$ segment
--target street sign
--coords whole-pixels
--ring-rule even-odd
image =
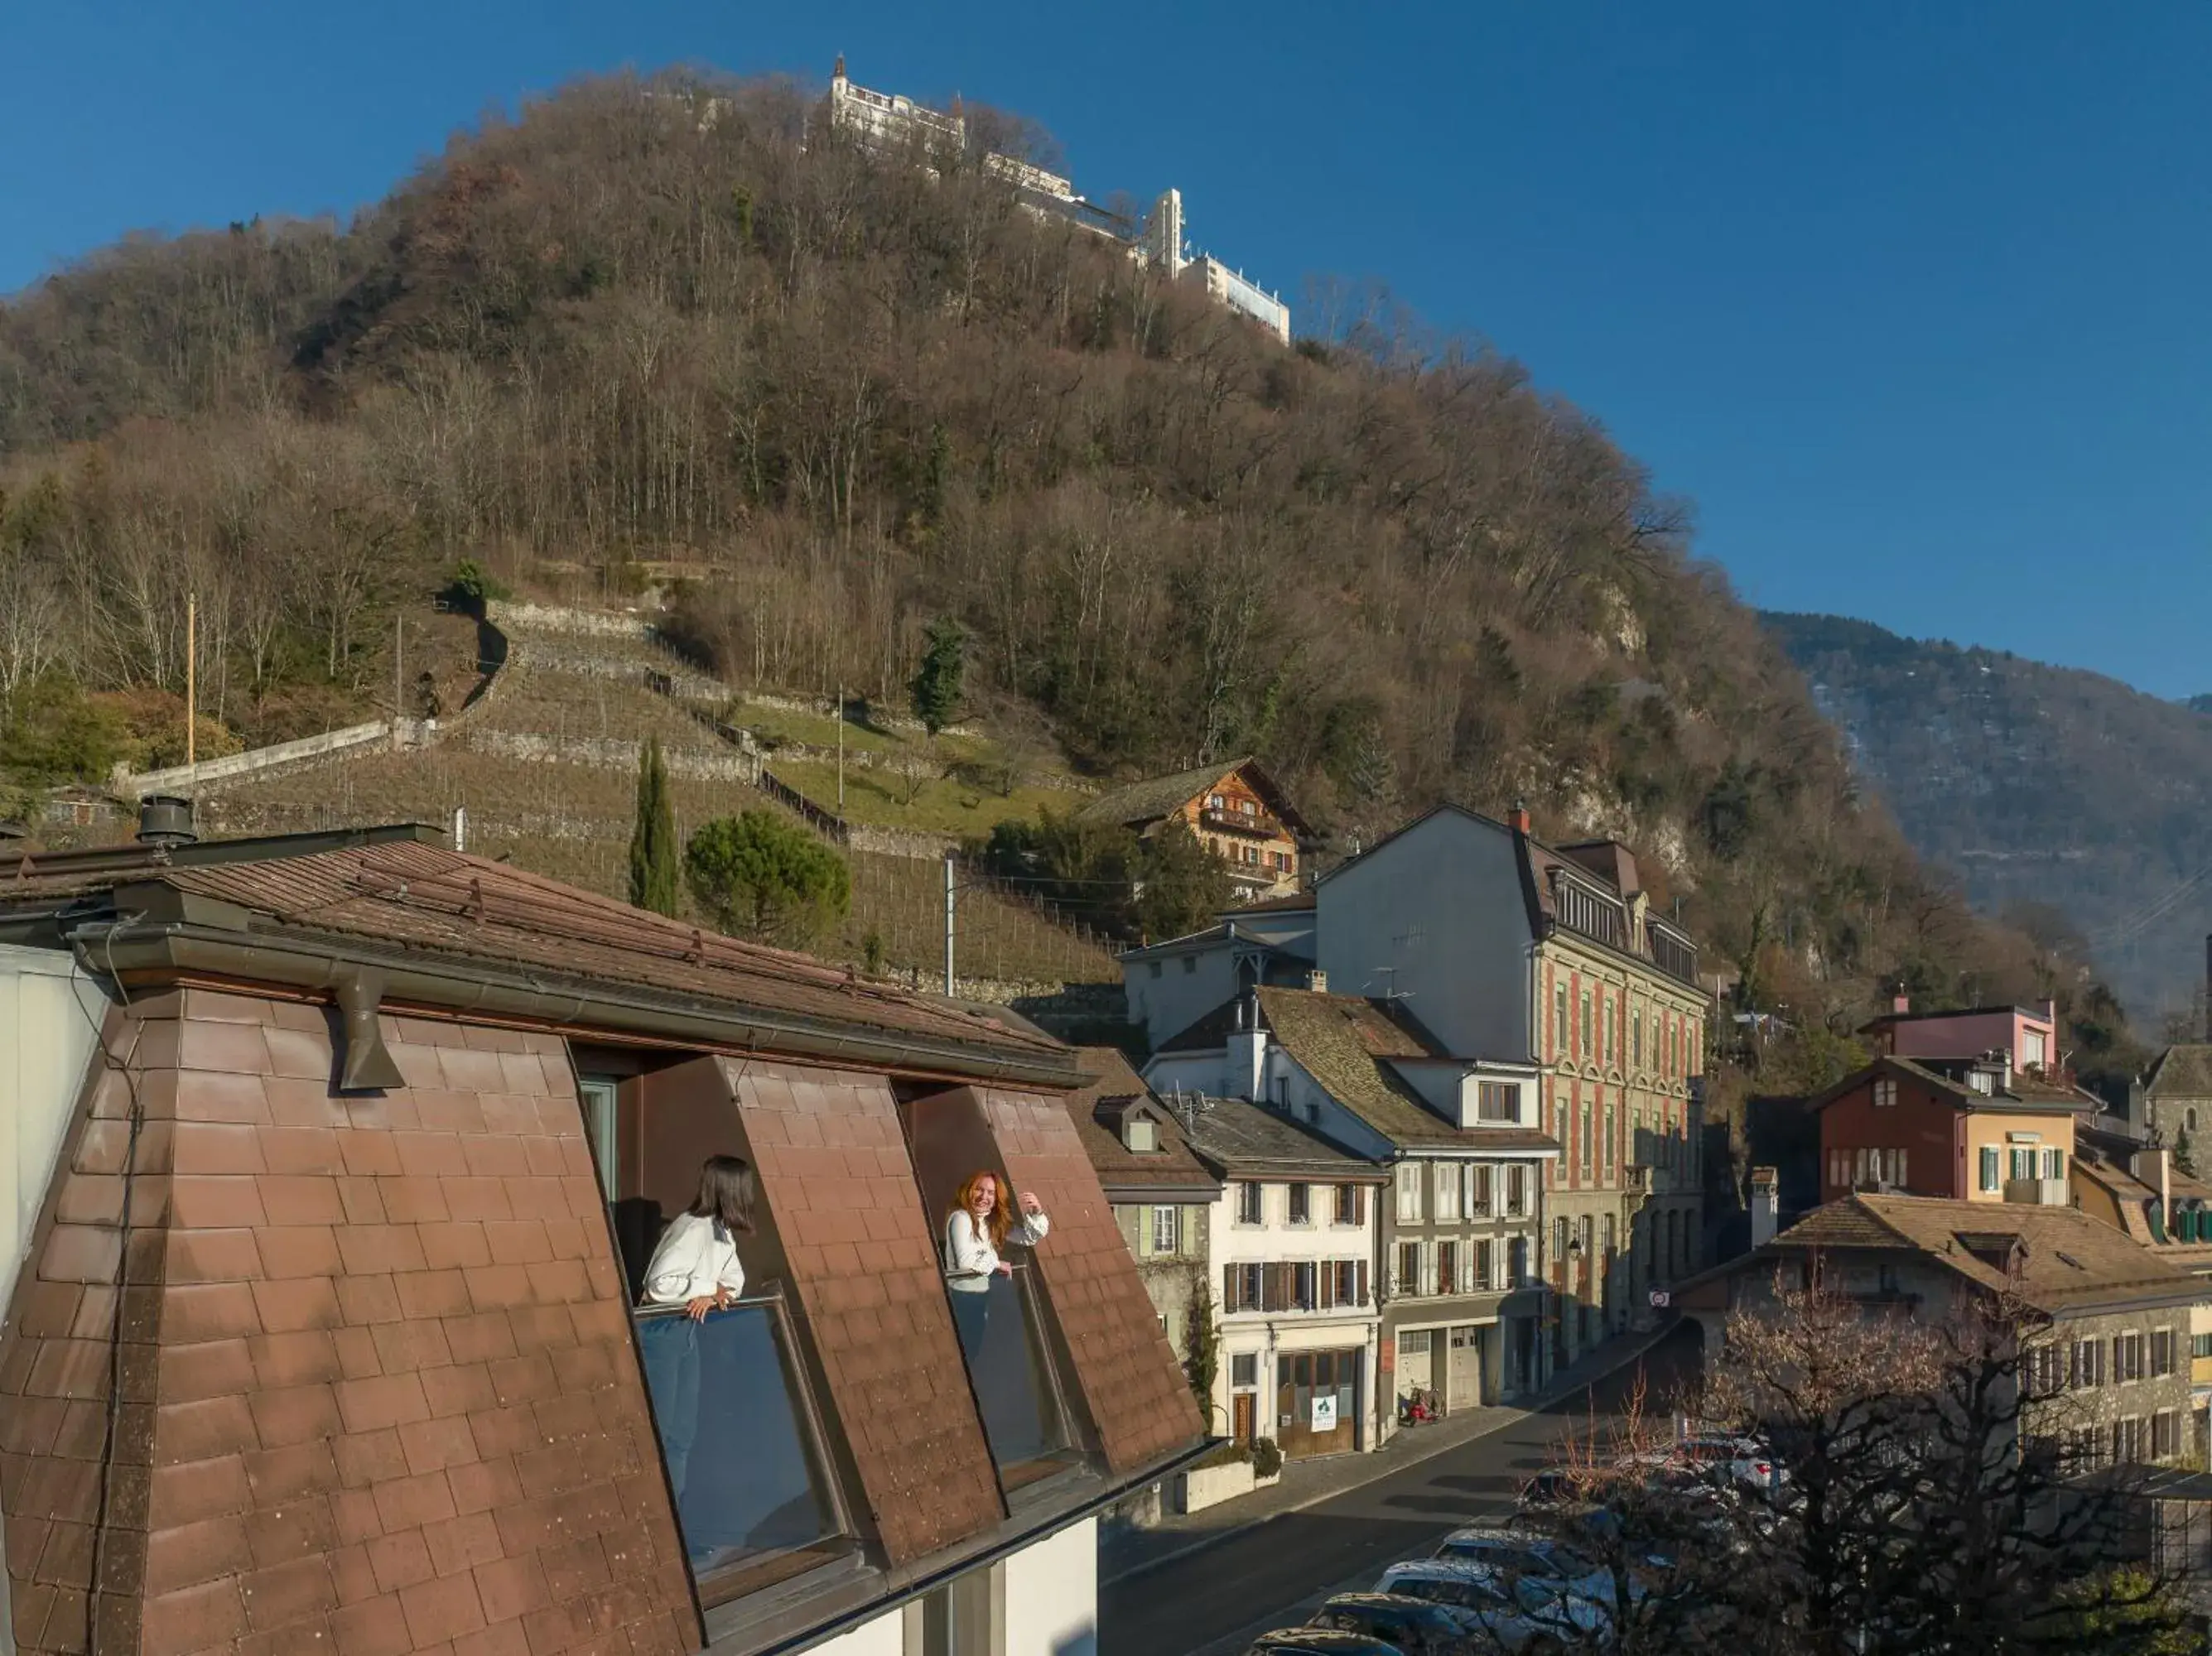
[[[1650,1291],[1649,1297],[1650,1305],[1654,1308],[1667,1308],[1670,1303],[1670,1295],[1667,1290],[1654,1289]]]
[[[1338,1423],[1338,1399],[1334,1392],[1315,1396],[1312,1400],[1312,1429],[1316,1432],[1334,1430]]]

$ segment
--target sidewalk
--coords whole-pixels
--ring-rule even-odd
[[[1484,1407],[1431,1422],[1401,1428],[1377,1451],[1286,1462],[1278,1483],[1190,1514],[1167,1514],[1155,1526],[1118,1531],[1101,1539],[1098,1566],[1101,1587],[1166,1564],[1286,1513],[1297,1512],[1460,1447],[1546,1409],[1627,1364],[1673,1330],[1672,1320],[1655,1329],[1618,1336],[1555,1374],[1542,1395],[1526,1404]]]

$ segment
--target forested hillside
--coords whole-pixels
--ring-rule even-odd
[[[1524,796],[1550,833],[1618,833],[1753,999],[1845,1025],[1893,977],[1929,997],[2076,990],[2073,973],[1928,883],[1887,820],[1859,800],[1834,732],[1753,617],[1692,554],[1687,519],[1584,413],[1534,388],[1510,359],[1426,337],[1377,306],[1334,307],[1327,333],[1289,349],[1082,232],[1035,218],[969,155],[869,156],[828,130],[790,84],[586,83],[465,138],[350,227],[262,224],[113,248],[0,309],[0,671],[18,777],[82,762],[101,738],[98,695],[131,687],[181,688],[185,590],[201,596],[201,678],[215,714],[245,738],[278,736],[383,693],[392,612],[422,604],[465,558],[522,589],[588,597],[634,591],[647,565],[682,574],[672,625],[736,686],[900,693],[931,620],[955,616],[972,635],[971,701],[1005,728],[1032,723],[1102,775],[1258,751],[1343,846],[1442,798],[1496,810]],[[69,713],[80,744],[33,740]]]
[[[1845,731],[1857,767],[1884,797],[1921,854],[1958,871],[1978,905],[2054,935],[2074,931],[2154,1034],[2166,1014],[2185,1016],[2201,999],[2206,932],[2212,930],[2212,719],[2191,706],[2163,701],[2100,675],[2021,659],[2006,653],[1903,638],[1864,622],[1821,616],[1768,615],[1765,622],[1808,678],[1815,701]]]

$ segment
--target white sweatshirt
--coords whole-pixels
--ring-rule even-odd
[[[734,1296],[742,1293],[745,1279],[732,1237],[717,1219],[685,1212],[672,1220],[661,1236],[645,1273],[645,1296],[650,1303],[663,1305],[684,1304],[696,1298],[713,1296],[719,1286]]]
[[[986,1293],[1000,1260],[986,1227],[978,1228],[971,1214],[963,1208],[949,1214],[945,1229],[945,1266],[949,1288],[956,1292]],[[1048,1216],[1038,1212],[1009,1228],[1005,1240],[1009,1246],[1034,1247],[1043,1240],[1050,1228]]]

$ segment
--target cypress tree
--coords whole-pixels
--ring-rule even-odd
[[[648,737],[642,755],[638,781],[635,822],[629,858],[629,898],[632,905],[669,917],[677,913],[678,854],[668,779],[658,736]]]

